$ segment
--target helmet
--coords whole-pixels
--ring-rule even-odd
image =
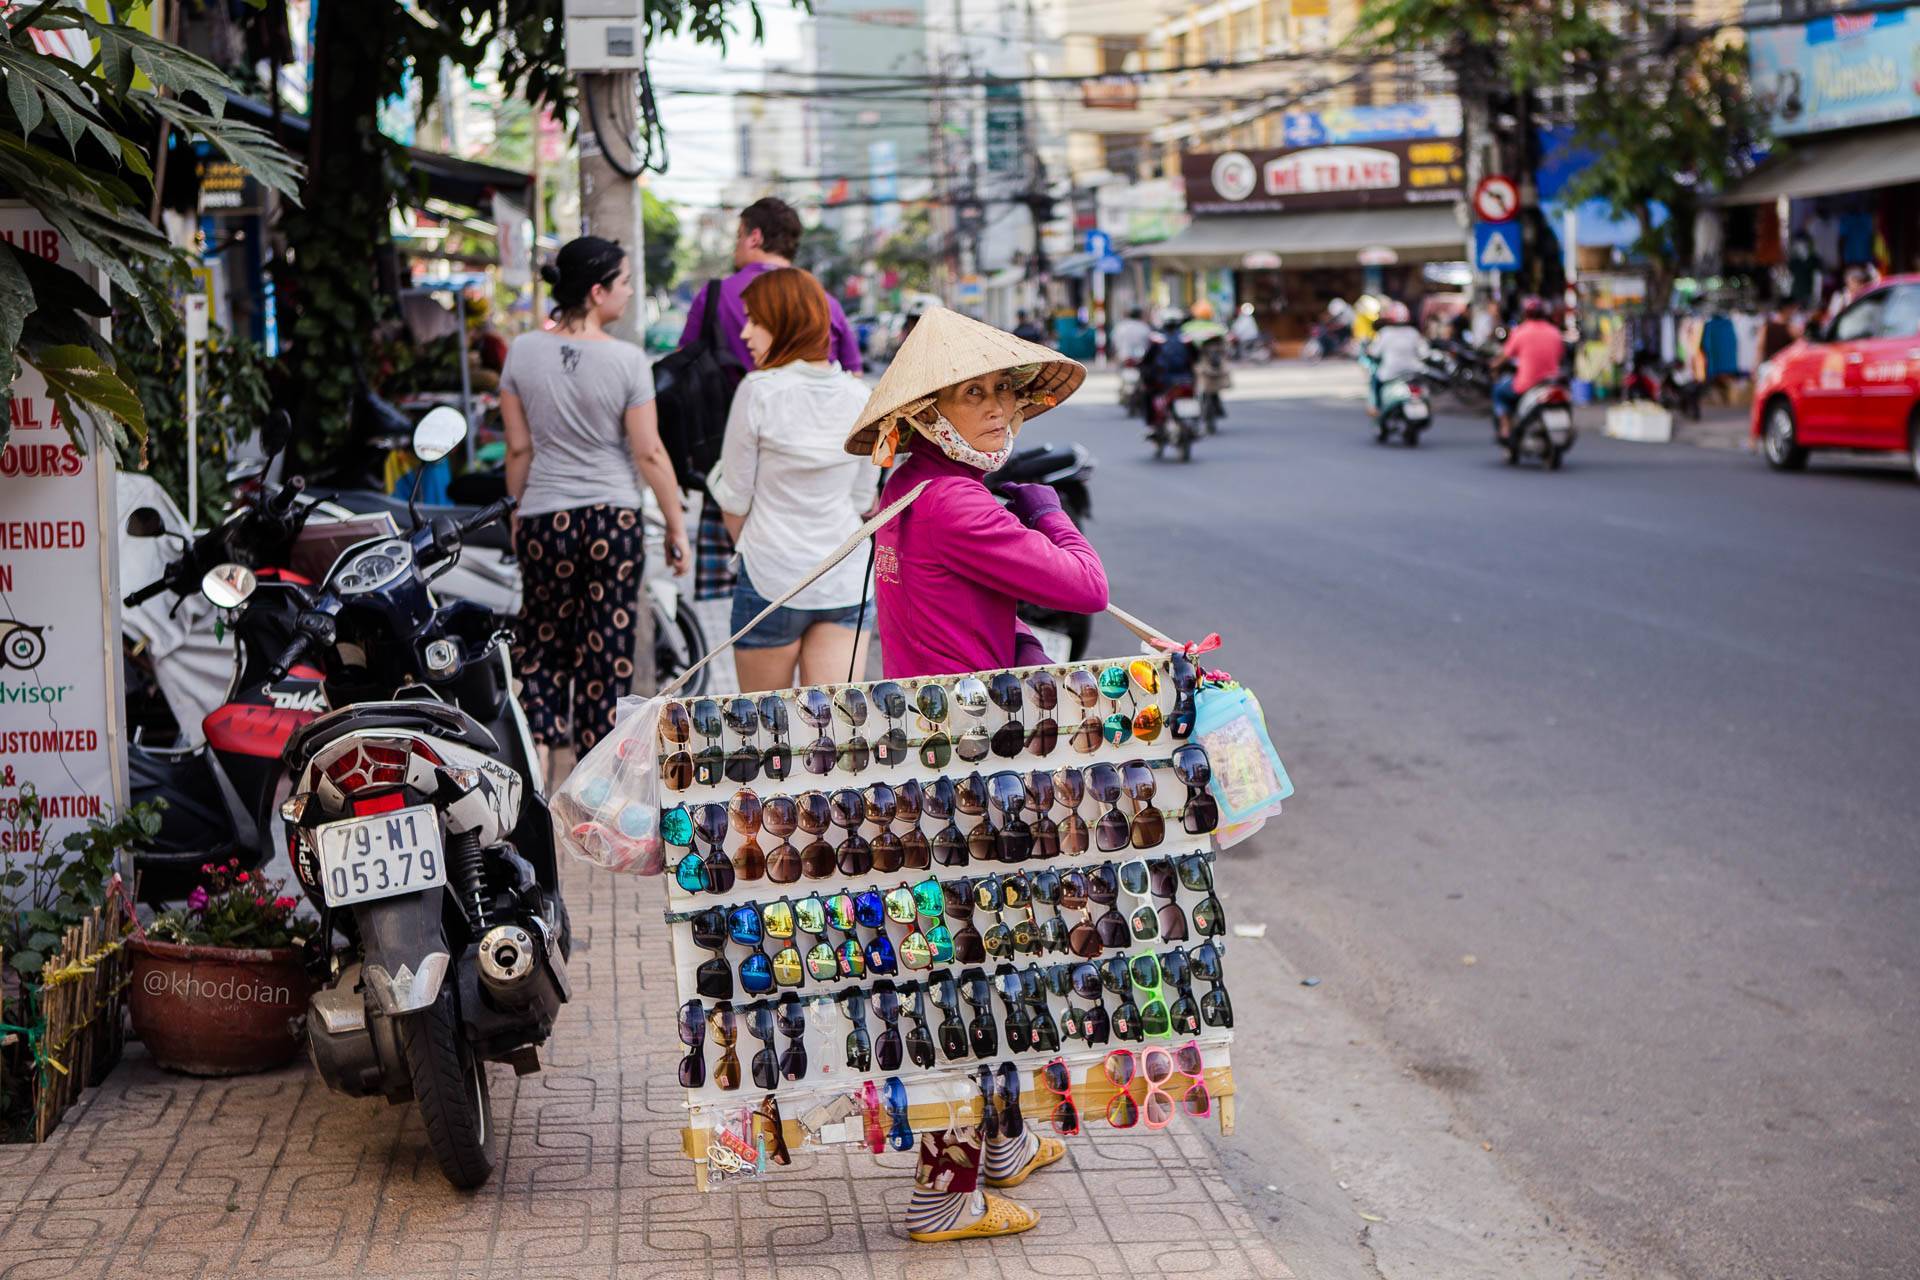
[[[1546,319],[1549,314],[1549,307],[1545,300],[1537,296],[1528,296],[1522,302],[1522,314],[1525,319]]]
[[[1412,324],[1411,311],[1404,302],[1393,301],[1387,305],[1384,317],[1387,323],[1397,325]]]
[[[1213,319],[1215,312],[1212,303],[1204,298],[1196,301],[1191,309],[1191,319]]]

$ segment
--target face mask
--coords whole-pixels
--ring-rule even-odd
[[[916,423],[920,430],[930,438],[949,459],[985,472],[996,471],[1009,457],[1024,417],[1016,412],[1010,420],[1007,442],[995,451],[987,452],[972,447],[951,423],[936,412],[932,425]]]

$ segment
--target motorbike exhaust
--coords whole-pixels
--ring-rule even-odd
[[[477,966],[480,983],[490,1001],[499,1009],[517,1011],[539,1006],[550,1016],[571,994],[558,952],[538,943],[528,929],[516,924],[497,925],[482,936],[477,948]]]

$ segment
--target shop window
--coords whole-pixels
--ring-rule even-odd
[[[1118,134],[1102,136],[1103,167],[1110,172],[1118,174],[1131,174],[1137,171],[1142,161],[1149,153],[1145,136],[1137,134]]]

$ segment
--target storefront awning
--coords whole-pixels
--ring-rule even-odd
[[[1881,128],[1850,130],[1825,137],[1816,136],[1792,139],[1789,152],[1750,174],[1717,199],[1721,205],[1767,204],[1781,197],[1793,199],[1845,193],[1920,182],[1920,120]]]
[[[497,191],[513,195],[531,186],[531,176],[524,172],[408,146],[407,151],[411,167],[426,196],[435,197],[477,209],[488,210],[490,193]],[[229,91],[228,111],[271,132],[274,125],[272,108],[262,101]],[[304,148],[311,124],[306,117],[292,113],[282,113],[279,122],[282,143],[297,153]]]
[[[1403,207],[1229,216],[1196,217],[1183,231],[1159,243],[1135,246],[1124,251],[1127,258],[1150,258],[1159,263],[1189,270],[1237,265],[1249,253],[1278,254],[1283,267],[1353,266],[1362,249],[1390,248],[1407,260],[1459,259],[1465,236],[1452,203]]]

